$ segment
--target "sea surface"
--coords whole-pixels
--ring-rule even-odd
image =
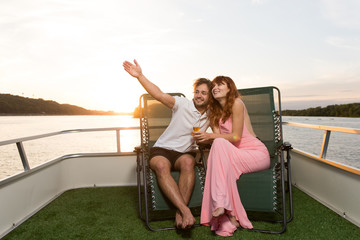
[[[360,169],[360,135],[356,134],[343,133],[331,131],[329,143],[327,152],[326,159],[341,163],[345,165]],[[323,141],[325,133],[325,130],[302,128],[293,126],[283,125],[283,135],[284,141],[290,142],[294,148],[298,149],[316,156],[320,156]],[[345,128],[360,129],[360,118],[323,117],[293,117],[285,116],[283,118],[283,122],[292,122],[316,125],[328,126]]]
[[[61,131],[65,130],[95,128],[126,127],[139,127],[139,119],[128,116],[120,115],[122,116],[0,116],[0,142],[7,140]],[[97,132],[75,133],[63,134],[35,140],[22,142],[31,168],[48,161],[67,154],[76,153],[109,152],[116,152],[116,131],[108,131],[106,132]],[[331,132],[327,159],[339,162],[360,169],[360,135]],[[283,131],[284,141],[290,142],[293,147],[315,155],[319,156],[321,149],[322,141],[324,134],[323,130],[301,128],[289,126],[283,126]],[[0,179],[4,178],[23,171],[23,167],[15,144],[0,146]],[[360,118],[313,117],[283,117],[283,121],[330,126],[360,129]],[[140,145],[140,134],[138,130],[128,130],[120,132],[121,151],[126,152],[132,152],[135,146]]]

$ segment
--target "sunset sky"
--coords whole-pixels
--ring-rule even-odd
[[[188,98],[192,98],[192,84],[197,77],[205,77],[212,79],[218,75],[230,76],[239,88],[266,86],[276,86],[281,89],[283,109],[299,109],[337,104],[360,102],[360,1],[354,0],[170,0],[0,0],[0,92],[27,97],[38,98],[77,105],[88,109],[130,112],[137,106],[139,97],[144,91],[139,83],[122,69],[122,61],[137,59],[145,75],[165,92],[183,92]]]

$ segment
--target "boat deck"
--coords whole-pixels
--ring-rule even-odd
[[[136,187],[107,187],[103,188],[86,188],[67,191],[3,238],[4,240],[13,239],[102,239],[174,239],[190,238],[199,239],[219,238],[211,232],[209,227],[202,226],[194,228],[189,231],[169,231],[151,232],[145,226],[142,220],[138,218],[137,208],[138,204]],[[242,229],[238,229],[230,239],[347,239],[360,239],[360,228],[345,219],[294,187],[293,191],[294,201],[294,220],[288,224],[286,233],[274,235],[254,232]],[[269,223],[252,221],[255,228],[269,228],[277,229],[279,225]],[[164,221],[153,223],[155,224],[164,224]],[[167,221],[167,225],[171,225],[173,221]]]

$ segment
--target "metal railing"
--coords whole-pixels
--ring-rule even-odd
[[[74,129],[55,132],[14,139],[3,141],[0,142],[0,147],[6,145],[16,144],[19,155],[25,172],[31,169],[26,155],[26,152],[23,146],[23,142],[44,138],[53,136],[66,134],[73,133],[96,132],[105,131],[116,131],[116,143],[117,149],[116,153],[121,153],[120,140],[120,131],[129,130],[139,130],[141,127],[114,127],[110,128],[100,128],[78,129]],[[291,122],[282,122],[283,125],[293,126],[297,127],[324,130],[324,134],[323,141],[321,149],[320,157],[312,155],[314,157],[325,162],[329,163],[326,158],[331,132],[337,132],[355,134],[360,134],[360,129],[344,128],[338,127],[334,127],[318,125],[306,124]],[[341,167],[342,168],[360,175],[360,171],[353,168]],[[330,163],[332,165],[337,165],[339,168],[338,164]]]
[[[72,133],[96,132],[105,131],[115,131],[116,133],[116,143],[117,149],[116,153],[122,153],[121,151],[120,138],[120,131],[129,130],[138,130],[141,128],[137,127],[114,127],[110,128],[100,128],[78,129],[74,129],[55,132],[38,135],[31,136],[27,137],[19,138],[3,141],[0,142],[0,147],[3,146],[7,145],[16,144],[18,151],[19,155],[21,159],[24,170],[25,171],[26,171],[30,170],[30,166],[27,157],[26,152],[23,146],[23,142],[28,141],[35,140],[48,137]]]
[[[307,154],[317,159],[337,167],[354,173],[360,175],[360,170],[351,167],[336,163],[328,161],[326,158],[331,132],[336,132],[354,134],[360,134],[360,129],[348,128],[336,127],[319,125],[307,124],[292,122],[282,122],[283,125],[293,126],[297,127],[314,129],[323,130],[324,134],[320,155],[319,157],[315,156],[316,155]]]

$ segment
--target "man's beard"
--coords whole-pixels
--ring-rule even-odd
[[[201,108],[206,108],[208,104],[204,102],[204,103],[200,104],[196,104],[195,102],[195,106]]]

